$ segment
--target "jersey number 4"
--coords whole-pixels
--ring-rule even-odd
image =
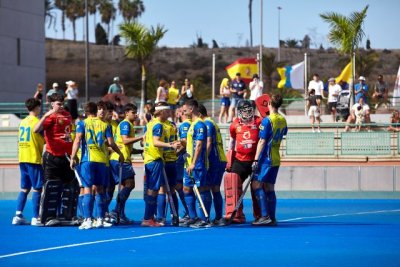
[[[20,134],[19,141],[21,142],[25,142],[23,141],[29,142],[30,140],[31,133],[31,129],[30,127],[26,127],[26,128],[21,126],[20,129]]]

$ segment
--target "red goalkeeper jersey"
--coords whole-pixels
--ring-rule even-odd
[[[255,156],[258,142],[259,138],[259,126],[261,123],[262,119],[257,116],[256,115],[253,121],[245,124],[240,122],[239,118],[235,119],[230,126],[230,134],[232,138],[236,140],[235,145],[235,152],[236,150],[235,158],[241,161],[253,161]]]

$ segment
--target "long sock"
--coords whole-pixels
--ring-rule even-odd
[[[177,194],[175,192],[173,193],[172,194],[172,198],[176,211],[179,217],[179,206]],[[172,206],[170,207],[171,211],[170,211],[173,216]]]
[[[90,214],[90,218],[93,217],[94,213],[97,217],[97,208],[95,212],[94,210],[94,208],[95,196],[91,194],[90,194],[91,197],[90,198],[89,208]]]
[[[157,197],[148,195],[146,195],[145,198],[145,210],[144,219],[146,220],[153,219],[154,217],[155,212],[157,205]]]
[[[271,219],[276,219],[276,206],[277,202],[276,195],[275,191],[267,191],[266,194],[267,199],[267,203],[268,213]]]
[[[188,207],[185,199],[185,195],[182,188],[179,190],[177,190],[179,197],[181,201],[182,205],[185,210],[185,215],[188,215],[189,213]]]
[[[184,193],[185,199],[188,209],[188,214],[191,219],[195,219],[197,216],[195,204],[195,197],[193,192],[188,192],[190,193]]]
[[[83,201],[84,195],[79,195],[78,199],[77,210],[77,216],[80,217],[84,217],[83,205]]]
[[[216,192],[214,192],[212,193],[213,197],[213,200],[215,212],[215,219],[219,220],[220,219],[222,218],[223,202],[223,200],[222,195],[220,191]]]
[[[28,193],[21,191],[20,190],[17,200],[17,212],[21,212],[19,214],[23,212],[27,199],[27,197]]]
[[[164,219],[166,216],[165,212],[166,204],[166,195],[164,194],[158,194],[157,199],[157,219]]]
[[[200,195],[202,199],[203,203],[208,214],[209,216],[212,202],[211,192],[208,189],[207,191],[200,192]],[[200,218],[204,221],[206,220],[206,218],[202,208],[201,209],[200,201],[198,206],[199,208],[199,213],[198,213]]]
[[[120,214],[122,217],[125,216],[125,210],[124,210],[126,202],[129,197],[130,193],[133,190],[127,187],[124,187],[117,196],[118,200],[116,204],[116,209]],[[119,205],[118,207],[118,203],[119,201]]]
[[[255,189],[255,193],[257,201],[259,205],[261,212],[261,216],[264,217],[268,216],[267,205],[266,200],[266,196],[263,188],[257,188],[259,189]]]
[[[82,205],[83,207],[83,217],[86,219],[91,218],[91,210],[90,210],[92,195],[90,194],[84,194],[83,197]]]
[[[104,204],[105,200],[105,194],[103,193],[101,194],[97,194],[95,198],[95,202],[97,209],[97,217],[95,218],[104,218],[105,214]]]
[[[106,212],[109,212],[109,207],[112,201],[114,193],[115,187],[114,190],[108,190],[107,193],[107,199],[106,208]]]
[[[40,202],[41,192],[35,191],[33,191],[32,194],[32,198],[33,212],[33,216],[34,218],[38,218],[39,216],[39,210]]]

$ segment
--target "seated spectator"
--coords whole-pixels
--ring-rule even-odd
[[[312,127],[312,132],[315,132],[314,125],[315,121],[317,121],[318,125],[318,132],[321,132],[320,127],[320,121],[321,123],[320,117],[320,113],[318,104],[317,99],[319,99],[319,96],[316,96],[315,93],[315,89],[311,89],[309,93],[309,97],[307,99],[307,103],[308,115],[311,121]]]
[[[375,108],[376,110],[379,106],[379,105],[383,103],[386,109],[388,108],[388,104],[387,106],[388,100],[388,90],[387,85],[385,81],[383,81],[383,77],[382,75],[378,75],[378,79],[376,83],[375,84],[373,96],[372,96],[375,101],[376,101]]]
[[[345,130],[346,132],[350,130],[350,124],[356,122],[357,126],[355,131],[360,131],[361,129],[361,125],[364,123],[370,123],[370,109],[368,105],[364,102],[364,98],[360,97],[358,103],[354,104],[352,108],[351,107],[350,115],[347,120]],[[370,131],[370,126],[367,126],[368,131]]]
[[[389,126],[387,130],[389,131],[398,132],[400,131],[400,114],[398,110],[394,110],[392,113],[391,119],[390,122],[392,125]]]

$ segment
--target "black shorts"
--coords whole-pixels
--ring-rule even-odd
[[[333,109],[334,107],[336,110],[337,102],[328,102],[328,108],[331,112]]]
[[[252,170],[252,161],[240,161],[236,159],[235,158],[231,168],[231,172],[239,174],[240,178],[241,178],[242,182],[247,179],[250,174],[251,176]]]
[[[65,156],[54,156],[46,151],[43,156],[43,160],[44,178],[45,181],[50,180],[58,180],[64,182],[62,183],[67,183],[71,182],[74,178],[74,172],[71,170],[69,162]]]
[[[316,99],[322,100],[322,96],[320,95],[316,95]]]

